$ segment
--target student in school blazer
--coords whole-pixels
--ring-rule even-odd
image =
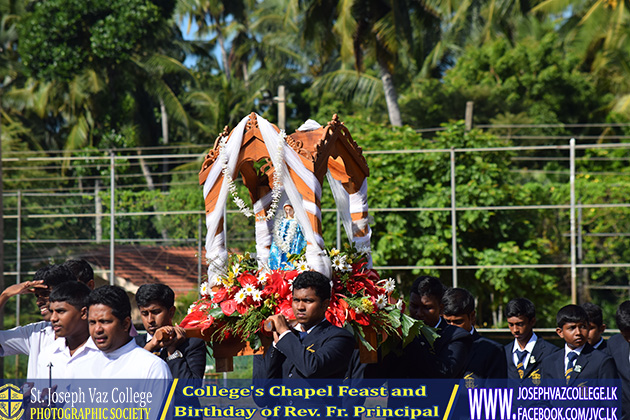
[[[618,377],[613,359],[605,353],[594,349],[590,344],[586,343],[580,354],[576,360],[574,369],[570,377],[569,385],[576,385],[581,383],[586,379],[615,379]],[[543,379],[565,379],[565,351],[561,350],[550,355],[542,361],[542,365]]]
[[[262,364],[256,368],[258,375],[268,379],[278,378],[309,378],[314,379],[335,378],[344,379],[355,345],[353,335],[346,330],[332,325],[326,319],[321,322],[313,327],[312,331],[301,339],[298,332],[294,330],[288,333],[270,348],[262,359],[257,360]]]
[[[409,372],[411,378],[455,379],[464,377],[468,355],[472,346],[472,336],[464,329],[449,324],[441,317],[436,329],[438,336],[431,347],[423,335],[418,336],[413,343],[406,347],[404,351],[406,360],[398,368]],[[419,363],[422,359],[426,362]]]
[[[615,363],[617,373],[622,383],[622,404],[623,420],[630,420],[630,344],[626,340],[622,334],[615,334],[607,340],[608,342],[605,352],[613,358]]]
[[[170,357],[167,354],[166,349],[161,349],[158,356],[165,360],[172,374],[173,378],[192,379],[202,379],[205,371],[206,359],[206,346],[204,341],[198,338],[186,338],[177,348],[178,353]],[[147,334],[141,334],[133,338],[140,347],[144,347],[147,343]]]
[[[475,330],[472,334],[473,343],[469,355],[465,376],[467,378],[500,379],[506,378],[507,374],[507,367],[504,350],[500,344],[493,341],[482,336]]]
[[[534,379],[534,380],[542,378],[541,366],[544,359],[554,353],[560,351],[559,348],[539,337],[537,337],[536,343],[529,358],[528,364],[524,371],[523,379],[521,379],[517,370],[513,362],[513,347],[516,343],[515,340],[504,346],[507,362],[507,378],[521,381]]]

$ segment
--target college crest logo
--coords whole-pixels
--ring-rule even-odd
[[[21,418],[24,412],[23,405],[23,396],[20,391],[20,388],[12,384],[6,384],[0,388],[0,420],[17,420]]]

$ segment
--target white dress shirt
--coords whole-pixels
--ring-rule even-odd
[[[523,363],[523,369],[527,368],[533,350],[537,340],[537,335],[534,333],[532,333],[532,336],[523,350],[527,351],[527,355]],[[512,352],[513,362],[515,366],[518,366],[518,357],[515,350],[521,350],[520,346],[515,338],[513,345],[513,349]]]
[[[94,343],[91,337],[71,355],[65,337],[59,337],[50,345],[41,352],[38,362],[38,373],[45,374],[42,378],[48,378],[57,379],[61,378],[66,379],[87,379],[92,377],[89,374],[96,362],[97,358],[101,352]]]
[[[93,368],[94,378],[101,379],[173,379],[167,364],[160,358],[138,346],[130,336],[129,342],[117,349],[107,353],[99,351],[98,357],[95,358]]]
[[[38,360],[43,349],[51,345],[55,340],[54,332],[51,326],[50,322],[44,321],[39,322],[13,328],[9,330],[0,331],[0,357],[21,354],[28,355],[27,379],[33,379],[48,378],[48,372],[38,372]]]

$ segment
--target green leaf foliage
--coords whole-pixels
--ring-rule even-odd
[[[24,16],[19,27],[19,52],[26,66],[36,78],[68,80],[86,68],[97,68],[113,67],[130,58],[140,45],[147,42],[147,37],[157,31],[158,26],[163,18],[160,7],[148,0],[52,0],[34,3],[33,11]]]
[[[372,152],[366,156],[370,168],[368,205],[374,218],[372,242],[374,265],[415,266],[450,265],[452,261],[451,204],[451,169],[450,148],[464,149],[509,146],[510,142],[477,130],[465,131],[462,123],[448,125],[431,140],[425,139],[409,128],[391,129],[349,118],[346,124],[364,150]],[[546,238],[536,238],[535,226],[540,217],[535,211],[491,210],[466,209],[457,211],[457,265],[543,264],[551,257]],[[456,202],[458,207],[479,207],[527,204],[543,197],[543,190],[526,183],[510,167],[511,152],[476,151],[472,152],[457,152],[455,156]],[[490,316],[494,313],[499,320],[502,305],[516,296],[527,296],[533,300],[554,299],[560,296],[553,273],[535,269],[525,270],[515,268],[459,270],[457,284],[470,290],[478,299],[479,321],[491,323]],[[397,276],[402,279],[402,292],[406,292],[420,270],[381,273],[382,276]],[[451,270],[425,270],[426,274],[438,275],[446,286],[452,283]],[[421,208],[414,211],[378,211],[382,208]],[[377,151],[406,149],[410,152],[391,154]],[[438,149],[432,153],[410,153],[428,149]]]

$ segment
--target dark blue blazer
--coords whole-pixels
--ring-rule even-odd
[[[494,341],[482,336],[475,330],[472,336],[472,345],[465,371],[465,378],[494,379],[504,379],[507,375],[507,371],[506,356],[502,345]]]
[[[440,379],[460,379],[464,377],[468,356],[471,350],[473,339],[469,332],[459,327],[449,324],[442,318],[436,329],[439,336],[431,346],[423,335],[421,334],[403,350],[404,356],[398,367],[403,373],[398,377]]]
[[[616,334],[608,339],[608,344],[606,348],[605,353],[609,354],[614,360],[618,376],[621,380],[622,384],[622,404],[623,420],[630,420],[630,349],[630,345],[621,334]]]
[[[574,386],[581,385],[585,379],[615,379],[618,377],[613,359],[605,353],[594,349],[591,345],[587,343],[578,357],[575,363],[575,367],[568,384]],[[563,349],[550,355],[542,361],[542,365],[543,379],[565,379],[565,355]]]
[[[559,348],[548,342],[538,336],[527,366],[524,372],[524,376],[522,381],[542,378],[542,373],[541,369],[543,360],[552,354],[560,350]],[[504,346],[507,365],[507,377],[514,380],[521,381],[520,377],[513,362],[513,357],[512,352],[515,341],[510,342]],[[535,357],[532,364],[531,356]]]
[[[167,353],[164,348],[160,351],[159,355],[168,365],[172,375],[174,378],[189,379],[201,379],[204,377],[206,362],[206,346],[204,341],[198,338],[187,338],[176,348],[182,353],[183,357],[167,361]],[[147,334],[141,334],[133,338],[140,347],[144,347],[147,342]]]
[[[607,347],[607,341],[605,338],[601,343],[596,349],[601,351],[605,351]]]
[[[256,359],[255,377],[270,379],[279,378],[308,378],[312,379],[325,378],[345,378],[355,345],[354,337],[349,331],[335,326],[324,320],[313,328],[313,329],[301,342],[296,331],[292,331],[286,335],[267,351],[264,357]]]

